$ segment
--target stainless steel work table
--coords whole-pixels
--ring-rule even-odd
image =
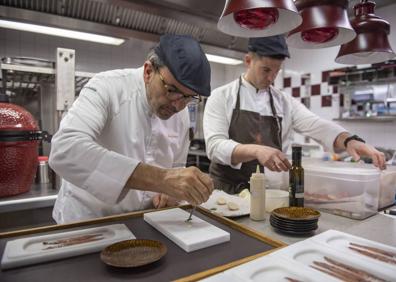
[[[319,227],[315,235],[330,229],[334,229],[386,244],[396,246],[396,215],[394,218],[378,214],[363,220],[356,220],[343,217],[322,212],[319,222]],[[25,198],[30,203],[24,203],[24,197],[21,196],[19,200],[16,196],[12,201],[6,201],[0,202],[0,212],[19,210],[25,208],[30,209],[40,207],[51,207],[55,201],[57,190],[43,189],[43,187],[37,186],[32,188],[32,193],[35,193],[36,197]],[[238,218],[234,218],[234,220],[253,229],[264,233],[270,237],[281,241],[287,244],[291,244],[303,240],[308,237],[296,237],[285,235],[278,233],[272,229],[269,223],[269,215],[268,213],[265,221],[253,221],[247,216]]]
[[[378,214],[363,220],[356,220],[343,217],[322,212],[319,221],[319,226],[315,233],[318,234],[328,230],[333,229],[344,232],[378,242],[393,246],[396,246],[396,216],[392,217]],[[305,239],[309,237],[294,237],[278,233],[271,228],[269,221],[269,215],[268,213],[265,221],[254,221],[247,217],[237,218],[236,221],[241,224],[245,225],[257,231],[262,232],[267,236],[283,242],[287,244],[291,244]]]

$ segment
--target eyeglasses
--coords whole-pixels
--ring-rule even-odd
[[[167,92],[167,96],[170,100],[174,101],[181,100],[186,104],[193,105],[199,104],[202,100],[201,96],[199,94],[193,95],[189,95],[185,94],[176,87],[172,85],[166,83],[163,77],[159,71],[158,72],[159,76],[162,83]]]

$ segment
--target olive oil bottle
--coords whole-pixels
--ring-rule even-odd
[[[292,146],[292,167],[289,172],[289,206],[304,207],[304,170],[301,164],[302,154],[302,146]]]

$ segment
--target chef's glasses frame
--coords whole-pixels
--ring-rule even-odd
[[[159,77],[167,93],[167,98],[172,101],[177,101],[181,100],[186,104],[190,105],[194,105],[198,104],[202,101],[202,97],[198,94],[194,95],[189,95],[185,94],[175,86],[170,84],[166,83],[163,76],[161,74],[158,67],[154,67],[156,71],[159,75]]]

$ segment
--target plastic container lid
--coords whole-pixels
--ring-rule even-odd
[[[315,163],[302,164],[305,171],[326,173],[330,174],[333,173],[349,175],[379,175],[380,171],[374,167],[367,167],[366,165],[362,165],[357,163],[353,163],[331,162],[313,162]]]
[[[48,156],[38,156],[38,160],[39,162],[43,162],[48,161]]]

